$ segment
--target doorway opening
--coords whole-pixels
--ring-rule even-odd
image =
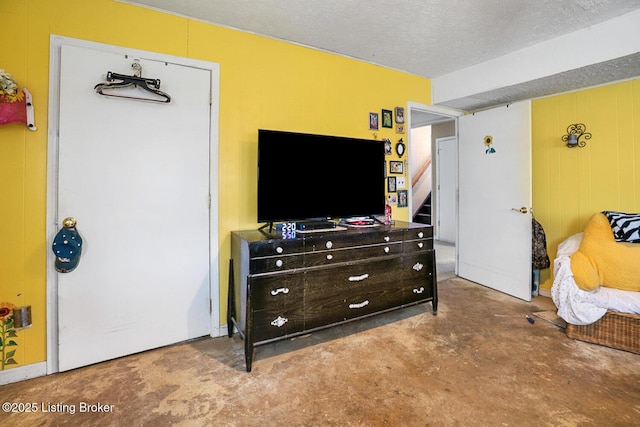
[[[457,118],[461,113],[443,108],[414,103],[409,103],[408,125],[409,133],[409,163],[408,167],[411,186],[409,205],[412,221],[432,225],[434,229],[434,245],[436,252],[436,269],[438,280],[444,280],[457,274],[457,255],[456,246],[457,232]]]

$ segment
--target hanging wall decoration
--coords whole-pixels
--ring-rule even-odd
[[[405,151],[406,148],[402,138],[400,138],[396,145],[396,152],[399,157],[401,157],[404,155]]]
[[[382,112],[382,127],[387,128],[391,128],[393,127],[392,116],[392,111],[390,110],[382,109],[381,114]]]
[[[397,206],[400,207],[407,207],[408,205],[408,194],[407,190],[399,190],[397,193],[398,197],[397,202]]]
[[[0,125],[15,123],[25,123],[29,130],[33,131],[37,130],[34,119],[34,113],[32,97],[29,91],[25,88],[20,86],[13,76],[0,68]]]
[[[6,366],[18,364],[14,358],[16,351],[15,347],[18,345],[14,339],[18,337],[14,325],[14,321],[13,310],[15,306],[8,302],[2,302],[0,305],[0,370],[4,370]]]
[[[389,169],[390,174],[404,174],[404,163],[401,161],[390,161],[390,171]]]
[[[392,153],[392,143],[390,139],[388,138],[383,138],[384,144],[385,155],[391,155]]]
[[[404,119],[404,108],[402,107],[395,107],[395,122],[398,124],[404,124],[405,120]]]
[[[492,146],[493,140],[492,136],[489,135],[484,137],[484,145],[488,148],[485,150],[485,154],[492,154],[496,152],[496,151]]]
[[[379,124],[378,113],[373,112],[369,112],[369,130],[378,130],[379,128]]]

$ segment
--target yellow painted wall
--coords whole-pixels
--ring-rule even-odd
[[[591,215],[604,210],[616,210],[633,213],[640,212],[640,78],[605,86],[540,99],[532,101],[532,127],[533,205],[536,217],[545,229],[550,258],[555,258],[558,244],[571,235],[582,231]],[[586,147],[569,149],[561,140],[568,126],[574,123],[583,123],[592,135]],[[544,271],[542,288],[551,289],[551,269]]]
[[[221,298],[221,324],[226,323],[226,290],[230,246],[229,231],[237,229],[255,228],[257,128],[265,128],[366,138],[373,138],[373,132],[368,129],[368,113],[406,105],[408,101],[430,104],[430,80],[298,46],[109,0],[1,0],[0,7],[3,46],[0,50],[0,67],[10,73],[32,92],[36,113],[37,132],[31,132],[19,124],[0,126],[0,235],[3,241],[0,247],[0,302],[10,302],[16,306],[31,305],[33,310],[33,327],[20,331],[15,358],[19,366],[46,360],[46,257],[51,255],[46,245],[46,207],[47,121],[50,35],[57,35],[219,63],[221,67],[220,90],[219,204],[219,259]],[[377,138],[390,138],[395,143],[400,136],[390,129],[380,129]],[[394,219],[408,220],[408,210],[395,208]],[[395,153],[388,159],[397,160]]]

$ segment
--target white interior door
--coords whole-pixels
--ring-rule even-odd
[[[531,146],[530,101],[459,117],[459,199],[458,248],[459,266],[458,275],[467,279],[527,301],[531,300],[531,217],[529,213],[531,202]],[[491,147],[484,145],[485,136],[491,136],[493,140]],[[527,213],[519,212],[524,207]]]
[[[436,138],[436,192],[437,196],[436,205],[436,232],[438,240],[450,243],[455,243],[456,205],[457,154],[456,137]]]
[[[58,342],[59,371],[66,370],[210,334],[210,269],[209,242],[210,124],[211,73],[206,70],[83,47],[63,45],[61,53],[58,158],[57,224],[67,217],[75,217],[84,245],[79,265],[73,272],[57,274]],[[107,71],[133,75],[132,62],[139,58],[143,77],[161,79],[161,90],[172,96],[171,104],[163,104],[99,96],[92,88],[103,80]],[[140,88],[133,95],[146,95]]]

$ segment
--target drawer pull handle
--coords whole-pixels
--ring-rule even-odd
[[[424,265],[418,262],[419,263],[414,264],[412,268],[416,271],[421,271],[423,269]]]
[[[272,326],[281,327],[288,322],[288,319],[281,316],[279,316],[271,322],[271,324]]]
[[[283,249],[283,248],[279,246],[276,248],[276,252],[279,254],[282,254],[284,250]]]
[[[277,260],[275,264],[277,268],[278,267],[282,267],[283,265],[283,261],[281,260]]]
[[[423,293],[425,289],[424,287],[421,287],[417,289],[415,288],[413,289],[413,293],[418,294],[419,294]]]
[[[390,237],[389,236],[385,236],[384,239],[385,242],[389,242],[390,241]]]
[[[332,241],[327,241],[325,245],[325,246],[327,249],[331,249],[333,246],[333,245]]]
[[[384,249],[385,254],[386,253],[389,253],[390,251],[390,249],[387,245]]]
[[[419,238],[423,238],[424,236],[423,232],[419,232],[418,235]]]
[[[351,282],[362,281],[368,278],[370,276],[367,274],[362,274],[364,275],[356,276],[350,276],[348,280]]]
[[[289,293],[289,288],[285,288],[287,287],[283,288],[279,288],[274,290],[271,290],[271,295],[275,296],[279,294],[279,293],[283,293],[285,294]]]
[[[326,256],[327,261],[328,260],[332,260],[333,259],[333,255],[329,254]]]
[[[418,245],[419,248],[423,248],[424,244],[421,242],[419,242]]]
[[[362,308],[368,305],[370,301],[366,300],[364,302],[358,303],[349,304],[349,308],[352,309],[357,309]]]

